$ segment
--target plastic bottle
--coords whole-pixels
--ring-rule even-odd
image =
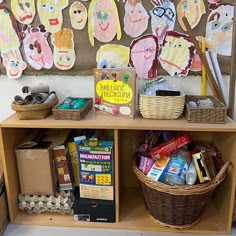
[[[195,167],[194,160],[192,160],[190,165],[187,171],[186,176],[186,184],[189,185],[194,185],[197,179],[197,173]]]

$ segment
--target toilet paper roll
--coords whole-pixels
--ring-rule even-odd
[[[25,97],[18,95],[17,94],[14,98],[14,100],[15,104],[19,105],[23,105],[24,103],[24,99]]]
[[[35,99],[33,95],[27,95],[26,97],[25,95],[24,102],[25,105],[34,104],[35,103]]]
[[[46,100],[49,95],[48,93],[36,93],[35,95],[34,93],[35,102],[38,104],[42,103]]]
[[[45,100],[43,103],[48,103],[54,101],[57,97],[55,90],[54,92],[53,90]]]
[[[39,84],[37,85],[29,86],[25,86],[22,88],[22,92],[25,93],[29,94],[44,93],[49,93],[49,86],[46,84]]]

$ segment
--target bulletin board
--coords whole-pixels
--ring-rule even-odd
[[[63,11],[63,23],[62,28],[69,28],[73,30],[74,36],[74,40],[76,56],[76,60],[74,66],[69,70],[60,70],[54,66],[50,69],[37,70],[33,68],[28,64],[26,70],[22,73],[25,75],[48,75],[46,74],[55,75],[93,75],[93,69],[96,68],[96,53],[100,47],[105,44],[95,39],[95,44],[93,48],[91,45],[88,36],[87,23],[84,30],[75,30],[71,25],[69,15],[69,10],[70,6],[74,1],[69,0],[69,4]],[[122,0],[116,1],[116,2],[120,18],[120,22],[122,31],[122,36],[121,40],[117,40],[115,37],[111,44],[118,44],[126,46],[129,46],[134,39],[124,33],[123,27],[124,28],[123,20],[125,9],[124,11],[125,4]],[[208,7],[208,1],[204,0],[207,12],[207,13],[203,15],[199,24],[193,30],[195,36],[205,36],[206,24],[207,18],[210,11]],[[222,56],[218,56],[218,60],[223,74],[230,74],[231,68],[231,57]],[[148,13],[152,8],[153,10],[153,6],[149,0],[142,0],[142,3],[147,11]],[[36,8],[36,14],[32,23],[30,24],[34,27],[37,27],[40,23],[40,21],[37,12],[37,6]],[[151,18],[150,16],[148,29],[143,33],[143,35],[152,33],[151,28]],[[174,30],[184,33],[179,24],[177,18]],[[158,75],[167,75],[167,73],[160,65],[158,71]],[[6,0],[3,4],[5,6],[11,11],[10,0]],[[0,70],[2,74],[6,74],[4,66],[0,63]],[[221,3],[233,3],[233,0],[222,0]],[[87,9],[88,9],[90,2],[91,1],[83,2]],[[19,30],[21,31],[23,25],[17,22]],[[48,39],[49,44],[53,51],[53,47],[50,41],[50,35]],[[174,2],[176,7],[179,1],[177,0]],[[190,72],[190,74],[197,74],[197,72]],[[22,51],[22,47],[20,50]]]

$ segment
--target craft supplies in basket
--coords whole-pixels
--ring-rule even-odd
[[[186,95],[185,98],[185,117],[187,121],[187,122],[200,123],[207,123],[211,124],[216,123],[226,123],[227,111],[227,106],[213,96],[198,96]],[[204,101],[208,101],[207,100],[211,101],[213,105],[210,104],[208,107]],[[203,104],[202,106],[200,105]]]

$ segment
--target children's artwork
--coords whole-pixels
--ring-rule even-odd
[[[54,54],[53,56],[54,60],[54,64],[58,69],[63,70],[68,70],[74,66],[75,61],[76,57],[74,47],[74,37],[72,29],[64,28],[51,35],[51,41],[54,46]]]
[[[23,60],[19,49],[11,49],[7,51],[1,53],[1,55],[3,59],[3,65],[4,65],[6,69],[7,75],[10,78],[19,78],[22,74],[23,70],[25,70],[27,66],[27,65]]]
[[[71,24],[74,29],[83,30],[85,26],[87,21],[87,10],[85,6],[80,2],[79,1],[75,1],[71,6],[69,12]]]
[[[127,1],[125,4],[124,26],[124,30],[126,33],[128,35],[134,38],[135,38],[139,36],[147,30],[148,24],[149,16],[146,10],[142,4],[141,0],[127,0]]]
[[[47,39],[49,34],[45,29],[45,28],[42,24],[38,27],[32,27],[29,25],[24,25],[22,32],[20,34],[23,41],[23,47],[26,60],[34,69],[39,70],[43,68],[49,69],[52,68],[53,64],[53,58],[52,51],[48,43]]]
[[[99,50],[97,51],[96,58],[97,64],[97,68],[118,68],[127,67],[129,63],[129,47],[126,47],[122,45],[112,44],[108,44],[101,46]]]
[[[142,78],[153,78],[157,76],[157,70],[159,66],[158,56],[159,52],[159,46],[157,37],[153,35],[149,34],[134,40],[133,41],[130,46],[130,59],[129,64],[136,69],[137,77]]]
[[[207,20],[206,28],[206,32],[207,46],[213,51],[220,55],[227,56],[231,56],[232,44],[233,25],[234,11],[234,5],[232,4],[220,4],[217,8],[210,13]]]
[[[181,76],[185,76],[189,73],[188,72],[192,65],[193,59],[195,55],[195,48],[192,42],[190,37],[184,34],[177,32],[173,31],[169,31],[166,35],[163,45],[161,53],[159,57],[160,62],[163,68],[164,69],[172,76],[176,75]]]
[[[211,4],[215,4],[221,1],[219,0],[209,0],[207,1]]]
[[[183,30],[186,31],[186,28],[183,22],[182,18],[184,15],[187,19],[192,29],[196,27],[200,21],[202,16],[202,15],[206,13],[205,5],[203,0],[180,0],[177,6],[177,13],[178,21]]]
[[[29,24],[32,22],[35,15],[35,1],[33,0],[11,0],[11,6],[12,12],[14,15],[17,21],[18,21],[23,24]]]
[[[93,47],[94,45],[94,37],[98,40],[102,42],[107,42],[105,43],[112,41],[116,34],[117,34],[117,39],[120,40],[121,38],[121,30],[118,12],[116,4],[114,0],[92,0],[89,6],[88,15],[88,33],[90,42]]]
[[[68,6],[69,1],[67,0],[38,0],[37,3],[37,7],[38,13],[40,20],[41,24],[43,24],[48,32],[53,33],[61,29],[62,23],[63,23],[63,19],[62,10]]]
[[[176,12],[173,0],[153,0],[151,1],[154,6],[154,7],[150,12],[151,16],[151,20],[152,32],[158,39],[160,45],[161,45],[165,36],[167,31],[169,31],[173,30],[175,25],[176,19]]]
[[[200,55],[196,53],[193,59],[192,64],[190,70],[196,72],[198,72],[202,70],[202,64],[201,60],[199,56]]]

